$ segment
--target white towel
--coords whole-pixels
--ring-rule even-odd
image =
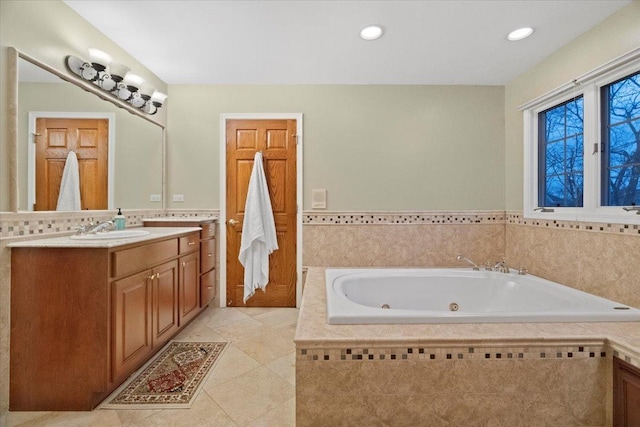
[[[254,159],[254,164],[250,178],[245,208],[240,250],[238,259],[244,267],[244,303],[254,295],[256,289],[260,288],[264,291],[269,280],[269,255],[278,248],[275,225],[262,159],[262,153],[256,152]]]
[[[61,181],[59,194],[56,211],[72,211],[81,210],[80,182],[78,161],[75,152],[69,151],[65,164]]]

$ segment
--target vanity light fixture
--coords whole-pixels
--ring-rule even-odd
[[[368,26],[361,30],[360,35],[361,38],[368,41],[375,40],[381,37],[383,33],[383,30],[381,26],[377,25],[370,25],[372,26]]]
[[[168,95],[157,91],[141,77],[131,72],[130,68],[126,65],[112,62],[111,56],[99,49],[89,48],[89,62],[72,55],[68,56],[66,61],[68,69],[83,79],[91,82],[105,91],[150,115],[156,114],[157,110],[162,107]]]
[[[515,30],[509,33],[507,37],[508,41],[518,41],[528,37],[533,34],[534,30],[532,28],[528,27],[524,27]]]

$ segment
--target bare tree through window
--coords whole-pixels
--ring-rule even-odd
[[[602,204],[606,206],[617,206],[640,205],[640,72],[615,82],[602,88],[602,135],[603,149]]]
[[[584,109],[582,96],[581,96],[542,112],[539,116],[539,129],[545,131],[539,133],[539,155],[540,159],[539,178],[539,200],[542,206],[565,207],[583,207],[583,168],[584,146],[583,135]]]

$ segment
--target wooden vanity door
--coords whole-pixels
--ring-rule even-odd
[[[80,180],[81,209],[100,210],[108,208],[108,119],[101,119],[37,118],[36,123],[36,203],[34,207],[34,211],[56,210],[62,176],[67,156],[70,151],[74,151],[78,159]]]
[[[148,270],[114,282],[112,286],[113,296],[113,310],[112,314],[114,329],[113,333],[114,341],[112,376],[114,381],[118,381],[136,369],[139,365],[150,353],[153,345],[152,330],[152,271]]]
[[[259,290],[247,301],[246,306],[277,307],[296,307],[296,217],[297,213],[296,184],[296,163],[297,159],[296,134],[296,119],[266,120],[226,120],[226,176],[227,280],[227,306],[243,306],[244,284],[244,269],[238,259],[248,186],[253,166],[255,153],[261,150],[263,154],[263,163],[275,221],[277,240],[279,248],[270,255],[269,282],[266,287],[266,291]]]

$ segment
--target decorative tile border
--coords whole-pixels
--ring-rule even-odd
[[[442,211],[404,212],[400,211],[388,212],[355,212],[347,211],[339,212],[335,211],[319,213],[315,211],[308,211],[303,213],[303,225],[363,225],[392,224],[396,225],[423,224],[505,224],[506,216],[504,211]]]
[[[618,224],[590,222],[568,221],[559,220],[527,219],[524,218],[522,212],[517,211],[515,212],[506,212],[506,223],[509,224],[531,226],[549,228],[586,231],[593,232],[601,232],[613,234],[635,235],[640,236],[640,225],[636,224]]]
[[[78,227],[89,222],[104,222],[112,219],[115,211],[111,210],[100,211],[58,212],[38,212],[18,213],[4,212],[0,213],[0,238],[10,238],[28,236],[45,236],[51,234],[72,232]],[[218,214],[218,210],[129,210],[125,212],[128,227],[139,227],[143,225],[143,219],[168,216],[181,217],[210,217]]]
[[[306,211],[302,214],[304,226],[323,225],[411,225],[416,224],[429,225],[464,224],[480,225],[487,224],[506,224],[620,234],[640,236],[640,224],[615,224],[552,220],[524,219],[522,213],[518,211],[399,211],[388,212],[384,211],[374,212],[336,211],[328,212]],[[42,236],[55,233],[69,232],[91,220],[100,222],[112,219],[114,211],[74,212],[34,212],[24,213],[0,212],[0,238],[7,238],[25,236]],[[219,210],[130,210],[126,212],[128,226],[142,226],[142,219],[152,217],[168,216],[179,217],[206,217],[219,215]]]
[[[618,224],[587,222],[534,219],[525,219],[521,211],[390,211],[371,212],[357,211],[329,211],[325,212],[305,211],[303,215],[303,222],[304,226],[315,225],[381,225],[444,224],[508,224],[563,229],[616,234],[635,235],[640,236],[640,224]]]
[[[420,346],[400,347],[384,347],[362,348],[355,347],[324,349],[320,348],[306,349],[296,349],[296,359],[300,361],[330,361],[334,362],[361,361],[375,361],[428,360],[444,361],[461,360],[507,360],[514,359],[523,360],[605,358],[613,353],[605,347],[601,346],[569,346],[547,347],[526,347],[492,348],[478,347],[432,348]]]

